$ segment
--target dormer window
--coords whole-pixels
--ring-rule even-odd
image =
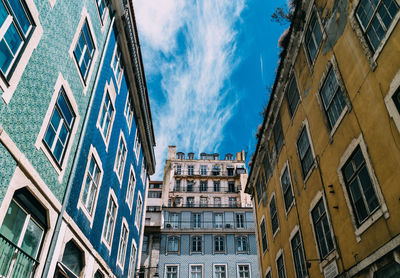
[[[188,153],[188,159],[193,160],[194,158],[194,153]]]
[[[176,157],[178,158],[176,159],[185,159],[185,156],[183,152],[178,152]]]

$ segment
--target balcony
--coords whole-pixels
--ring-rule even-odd
[[[163,206],[163,208],[173,208],[177,207],[184,208],[240,208],[245,206],[242,206],[241,202],[237,201],[235,202],[218,204],[200,203],[184,203],[178,204],[180,203],[174,203],[170,205],[166,206]]]
[[[222,171],[223,170],[218,170],[214,169],[206,171],[202,171],[200,170],[196,171],[188,170],[175,170],[174,173],[175,176],[186,177],[200,177],[206,178],[206,177],[210,178],[217,177],[235,177],[241,174],[245,174],[247,169],[243,168],[237,168],[236,171],[232,168],[230,171],[230,169]]]
[[[199,222],[191,221],[180,221],[178,222],[166,222],[164,225],[164,230],[172,231],[191,230],[210,230],[217,231],[215,230],[226,231],[226,230],[233,231],[245,231],[254,230],[254,221],[244,221],[239,224],[232,221],[203,221]]]
[[[38,261],[37,261],[13,243],[0,234],[0,277],[32,277],[38,265]]]
[[[170,193],[175,192],[180,192],[199,193],[239,193],[241,189],[241,186],[237,186],[221,187],[221,185],[218,189],[220,190],[214,190],[214,187],[212,186],[208,186],[207,188],[196,186],[189,187],[191,186],[185,188],[179,187],[181,188],[174,188],[172,192],[171,190]]]

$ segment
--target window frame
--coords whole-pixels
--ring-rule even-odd
[[[278,250],[277,255],[276,253],[275,263],[277,270],[277,277],[280,277],[279,274],[278,260],[281,258],[282,258],[282,262],[284,274],[284,277],[287,278],[286,266],[285,263],[284,252],[282,248]]]
[[[312,139],[309,128],[308,120],[306,119],[305,119],[302,124],[296,137],[295,145],[297,154],[299,159],[302,176],[304,185],[304,189],[305,188],[307,180],[311,175],[313,171],[316,166],[316,162],[314,149]],[[305,131],[307,135],[308,143],[309,141],[309,146],[313,160],[313,162],[309,169],[307,173],[304,173],[302,162],[302,160],[299,149],[298,145],[299,139],[300,139],[303,132],[304,131]]]
[[[392,80],[390,84],[389,89],[384,99],[386,107],[388,111],[389,115],[393,120],[399,132],[400,132],[400,106],[399,108],[397,107],[395,102],[393,98],[398,92],[400,95],[400,70],[398,70],[396,74]]]
[[[115,230],[116,220],[117,218],[119,205],[118,204],[118,200],[112,188],[110,188],[108,196],[107,206],[105,209],[105,214],[101,236],[101,240],[107,248],[109,251],[110,254],[113,241],[113,238]],[[106,222],[109,204],[111,199],[114,202],[115,206],[114,220],[112,225],[111,230],[110,242],[109,243],[105,237],[104,232],[106,225],[108,226],[107,222]]]
[[[136,126],[136,128],[134,144],[133,148],[135,155],[137,165],[139,165],[139,159],[141,148],[141,142],[139,132],[138,126]]]
[[[169,267],[176,267],[177,278],[181,277],[180,276],[180,272],[179,269],[180,265],[178,264],[165,264],[164,267],[164,278],[168,278],[168,274],[167,269]]]
[[[106,2],[106,0],[94,0],[96,5],[97,11],[99,17],[100,23],[102,27],[101,28],[102,33],[104,30],[105,23],[107,22],[109,10],[108,6]],[[102,16],[100,12],[99,2],[103,2],[103,4],[105,7],[103,11],[103,12]]]
[[[249,276],[247,277],[251,278],[252,277],[251,274],[251,265],[248,263],[237,263],[237,277],[240,278],[241,278],[240,273],[240,266],[247,266],[248,268],[248,272]],[[244,278],[246,278],[245,276]]]
[[[240,236],[236,236],[235,239],[236,254],[250,253],[249,252],[249,241],[247,235],[238,235]],[[241,242],[242,248],[243,250],[238,250],[239,248],[239,242]],[[244,251],[243,244],[244,245],[243,243],[245,240],[246,248]]]
[[[144,204],[143,203],[143,199],[139,190],[137,195],[138,197],[136,202],[135,217],[134,225],[137,229],[139,232],[139,228],[141,225],[143,214],[143,208]],[[138,208],[141,208],[139,209],[140,213],[138,213]],[[139,199],[140,201],[140,207],[139,204]]]
[[[129,236],[129,226],[124,216],[122,220],[121,227],[120,238],[117,251],[117,267],[118,265],[123,272],[124,272],[124,269],[128,246]],[[122,248],[124,248],[123,252],[122,263],[120,260],[121,245],[124,228],[126,229],[126,238],[124,242],[125,246]]]
[[[213,254],[225,254],[226,252],[226,237],[222,235],[214,235],[213,238]],[[218,245],[218,249],[217,251],[217,246]],[[217,244],[217,240],[218,240],[218,244]],[[222,249],[221,247],[222,245]],[[220,250],[221,249],[223,250]]]
[[[102,99],[100,106],[99,113],[96,123],[96,127],[101,135],[102,138],[104,142],[106,149],[106,153],[108,150],[109,144],[111,136],[113,130],[113,126],[115,118],[116,112],[115,102],[116,100],[116,93],[114,84],[112,80],[111,79],[110,84],[107,80],[106,82]],[[111,108],[113,109],[113,112],[111,116],[110,122],[107,133],[106,135],[103,134],[104,132],[102,125],[104,124],[100,123],[101,118],[101,114],[103,113],[105,99],[107,95],[108,94],[110,101]]]
[[[288,80],[285,90],[285,95],[287,106],[287,107],[291,121],[293,121],[293,119],[295,116],[299,106],[302,101],[302,99],[298,84],[295,72],[293,69],[289,79]],[[291,87],[292,82],[293,82],[298,95],[298,99],[297,102],[292,111],[291,105],[289,101],[289,98],[288,93]]]
[[[120,187],[121,186],[125,172],[125,169],[127,162],[128,151],[127,144],[124,134],[121,129],[118,142],[117,149],[114,162],[113,170],[115,173],[119,182]],[[121,143],[125,148],[125,152],[123,156],[125,156],[123,158],[119,159],[119,152]],[[119,168],[118,165],[121,165],[121,159],[123,160],[123,165],[121,166],[119,166],[123,168]]]
[[[275,121],[273,128],[273,138],[275,146],[276,153],[276,157],[278,157],[285,143],[285,141],[282,124],[280,114],[278,110],[278,114]],[[278,132],[279,136],[278,138],[277,134]]]
[[[130,211],[132,211],[133,203],[135,195],[136,183],[136,176],[135,171],[132,164],[130,164],[130,171],[128,179],[127,187],[126,196],[125,200],[129,207]],[[132,184],[131,182],[133,176],[133,186],[130,185]],[[128,194],[130,191],[132,195]],[[131,192],[130,190],[130,188],[132,188]]]
[[[235,227],[238,229],[245,229],[246,227],[245,223],[246,223],[245,213],[235,213]],[[238,219],[238,217],[241,218],[243,219]]]
[[[299,225],[296,225],[291,232],[289,238],[289,243],[291,251],[292,256],[292,261],[294,268],[295,277],[298,278],[304,278],[309,277],[309,275],[307,265],[306,256],[305,258],[304,244],[301,232]],[[298,235],[299,237],[300,245],[296,246],[296,247],[300,248],[300,250],[298,249],[295,251],[300,251],[303,258],[303,261],[304,265],[303,265],[305,272],[306,270],[306,275],[301,277],[297,276],[297,270],[296,272],[297,267],[296,262],[294,258],[294,252],[295,250],[293,249],[292,240]]]
[[[280,180],[280,182],[282,194],[285,210],[286,219],[292,207],[296,204],[296,200],[294,192],[293,184],[291,176],[290,166],[289,164],[289,160],[287,160],[284,165],[281,171]],[[285,193],[284,191],[282,180],[283,177],[286,172],[288,173],[288,178],[290,183]],[[290,190],[292,195],[292,199],[291,203],[287,206],[285,197],[286,192]]]
[[[259,226],[260,235],[261,239],[260,241],[262,252],[263,250],[263,255],[267,252],[268,248],[268,241],[267,230],[265,216],[264,214],[261,218]],[[265,242],[266,247],[264,249],[264,235],[265,233]],[[264,233],[263,232],[264,229]]]
[[[213,264],[213,278],[218,278],[216,274],[216,267],[219,266],[223,266],[225,271],[225,277],[229,277],[228,274],[228,269],[227,264],[219,263],[215,264]]]
[[[128,273],[128,278],[135,278],[134,276],[136,268],[135,269],[136,262],[136,258],[138,254],[137,253],[137,246],[134,238],[132,238],[132,242],[131,247],[129,260]],[[135,250],[134,254],[136,255],[134,256],[132,256],[133,253],[132,250]]]
[[[124,110],[124,114],[127,124],[129,132],[129,135],[131,130],[132,124],[134,117],[133,101],[129,91],[128,90]],[[130,112],[128,113],[127,114],[127,109]]]
[[[167,238],[166,250],[166,254],[179,254],[180,252],[180,237],[176,235],[168,235]],[[172,239],[173,239],[177,241],[177,251],[172,250],[174,251],[169,250],[169,240]],[[174,244],[175,246],[175,243]]]
[[[116,41],[114,49],[113,54],[111,61],[110,66],[113,72],[115,80],[116,80],[117,88],[118,89],[117,91],[119,94],[121,83],[121,82],[123,78],[124,69],[121,63],[122,61],[122,53],[123,52],[119,51],[118,41]],[[117,70],[115,69],[119,68],[119,76],[116,75]],[[115,59],[117,59],[116,66],[114,69],[114,65]]]
[[[310,71],[313,72],[313,69],[320,51],[321,51],[322,45],[323,45],[326,38],[325,28],[324,30],[323,26],[324,26],[321,21],[320,16],[318,12],[316,7],[312,4],[309,9],[307,13],[305,27],[303,36],[302,41],[303,48],[305,52],[306,59],[308,63]],[[313,58],[311,57],[307,46],[306,37],[306,33],[307,33],[310,26],[311,18],[312,20],[314,15],[316,18],[316,23],[319,25],[321,33],[321,40],[319,44],[316,48],[315,56]],[[314,37],[314,33],[312,32],[311,34],[313,38]]]
[[[278,209],[276,200],[276,196],[275,192],[272,192],[270,199],[268,203],[269,215],[270,213],[271,228],[273,236],[274,239],[276,235],[280,230],[280,223],[278,213]],[[273,224],[272,226],[274,216],[276,216],[278,226],[274,232]],[[272,215],[271,210],[271,204],[274,199],[275,207],[275,213],[276,214]]]
[[[200,265],[201,269],[201,277],[204,277],[204,268],[203,264],[189,264],[189,278],[192,278],[192,267],[199,267]]]
[[[195,229],[201,229],[202,227],[202,220],[201,218],[202,214],[197,212],[195,214],[193,211],[191,215],[192,219],[192,228]],[[197,219],[196,215],[200,217]],[[196,221],[199,220],[198,222]]]
[[[224,213],[213,213],[213,220],[214,224],[213,222],[214,225],[213,225],[215,229],[223,229],[224,225]],[[217,215],[222,217],[221,220],[221,227],[218,226],[220,225],[217,225],[216,217]]]
[[[191,236],[190,239],[190,254],[198,254],[198,253],[202,254],[203,252],[203,237],[198,235],[194,236]],[[195,247],[195,244],[197,248],[193,248]],[[199,241],[200,242],[200,246],[199,243]],[[200,239],[200,241],[199,240],[197,239]],[[196,245],[195,243],[196,240]],[[197,250],[194,250],[195,249]],[[201,250],[198,250],[199,249]]]

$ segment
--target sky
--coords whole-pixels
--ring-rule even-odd
[[[156,142],[155,152],[156,158],[156,173],[152,176],[152,180],[162,179],[163,169],[169,145],[177,145],[177,151],[194,152],[197,159],[201,153],[219,153],[222,160],[227,152],[234,154],[242,150],[246,152],[247,163],[255,149],[257,142],[255,135],[257,128],[262,122],[262,111],[268,102],[270,91],[266,89],[273,85],[278,64],[280,49],[278,45],[279,38],[288,26],[271,21],[271,16],[277,7],[285,5],[286,0],[133,0],[147,83]]]

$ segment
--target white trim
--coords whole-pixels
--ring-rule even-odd
[[[91,229],[93,225],[93,221],[97,205],[97,202],[100,189],[102,182],[103,175],[104,173],[102,165],[102,162],[99,155],[98,154],[96,148],[92,145],[91,144],[90,149],[87,158],[86,169],[85,167],[85,172],[82,183],[79,198],[77,205],[77,209],[81,209],[89,221],[90,223],[90,227]],[[93,204],[92,215],[88,212],[85,206],[82,202],[82,198],[86,183],[86,181],[90,164],[92,156],[93,156],[96,163],[99,168],[100,172],[100,175],[99,180],[97,186],[97,190]]]
[[[115,172],[119,182],[121,187],[121,185],[123,180],[127,157],[128,151],[127,145],[124,134],[121,129],[118,143],[117,148],[117,150],[114,163],[113,171]],[[125,147],[124,162],[123,166],[122,167],[122,172],[121,176],[119,175],[118,170],[116,168],[118,161],[117,161],[121,140],[122,140]]]
[[[114,61],[116,58],[118,53],[117,53],[119,49],[118,44],[118,40],[117,40],[114,47],[113,56],[111,60],[110,66],[113,72],[117,84],[118,94],[120,91],[120,87],[122,82],[124,71],[124,70],[121,63],[122,57],[122,53],[123,52],[119,51],[120,55],[120,58],[118,62],[117,67],[120,67],[120,76],[118,76],[117,78],[115,69],[113,67]],[[128,94],[129,96],[129,91]]]
[[[269,247],[268,240],[267,227],[265,218],[265,214],[263,214],[260,220],[260,222],[258,226],[258,228],[260,231],[260,238],[261,236],[260,243],[260,251],[262,251],[263,252],[259,252],[264,256],[265,255],[269,248],[268,247]],[[267,246],[266,250],[264,252],[263,248],[262,235],[263,237],[261,230],[261,224],[264,220],[265,232],[265,233],[267,241]]]
[[[122,271],[122,273],[124,273],[124,269],[126,257],[128,249],[129,233],[129,227],[125,217],[122,218],[121,229],[120,238],[119,240],[117,252],[117,265]],[[122,232],[124,227],[126,228],[127,232],[126,240],[125,245],[125,253],[122,259],[123,259],[122,264],[121,263],[118,259],[121,245],[121,240]]]
[[[194,266],[201,266],[201,277],[203,278],[204,276],[204,265],[202,264],[190,264],[189,262],[188,270],[188,274],[189,278],[193,277],[191,275],[191,267]]]
[[[55,5],[57,0],[49,0],[49,3],[52,10],[54,6]]]
[[[84,264],[79,276],[80,277],[84,277],[88,275],[88,273],[92,273],[92,269],[88,269],[88,268],[93,267],[93,261],[90,262],[91,255],[89,252],[75,234],[67,227],[66,228],[62,240],[61,237],[59,239],[62,243],[61,249],[58,255],[58,257],[57,261],[63,265],[65,267],[70,270],[67,266],[62,263],[62,259],[65,251],[66,244],[72,241],[80,250],[81,251],[84,258]]]
[[[136,182],[136,178],[134,169],[132,164],[130,164],[130,169],[128,181],[127,185],[127,189],[125,201],[127,203],[130,210],[131,211],[132,211],[133,203],[135,195]],[[132,200],[133,201],[129,202],[128,197],[129,184],[132,174],[134,179],[132,194]]]
[[[104,32],[106,24],[108,22],[109,16],[108,18],[109,12],[109,8],[107,4],[105,2],[105,9],[103,15],[103,19],[100,15],[98,4],[98,0],[94,0],[95,2],[97,13],[98,14],[101,27],[101,32]],[[49,0],[52,1],[56,1],[54,0]]]
[[[285,277],[287,277],[286,265],[285,264],[284,252],[282,248],[280,248],[277,253],[275,259],[275,264],[277,268],[277,275],[279,278],[279,271],[278,267],[277,262],[280,256],[282,256],[283,266],[285,274]]]
[[[135,217],[135,221],[134,224],[138,231],[139,231],[139,225],[142,223],[139,223],[142,218],[143,210],[143,204],[144,204],[142,196],[140,191],[138,191],[138,197],[136,203]],[[140,198],[141,202],[140,215],[138,213],[139,202],[138,201]]]
[[[136,125],[135,139],[133,148],[135,153],[136,160],[136,164],[139,165],[139,160],[141,148],[141,144],[140,137],[138,133],[139,128]]]
[[[367,146],[361,133],[358,138],[354,138],[342,155],[337,169],[337,173],[339,177],[339,181],[342,186],[346,203],[350,214],[357,242],[361,242],[361,234],[363,233],[371,226],[382,216],[386,219],[390,217],[389,212],[382,193],[380,188],[379,183],[374,170],[368,154]],[[358,146],[360,146],[366,165],[369,174],[378,200],[380,205],[378,209],[373,213],[357,228],[356,217],[352,207],[350,197],[348,194],[348,190],[343,177],[341,170],[350,157]]]
[[[81,13],[81,17],[75,32],[70,48],[68,52],[71,59],[73,59],[73,63],[78,71],[79,80],[80,80],[83,87],[83,94],[85,95],[88,88],[88,84],[90,83],[91,77],[94,70],[95,66],[94,66],[97,60],[99,53],[97,41],[95,35],[94,29],[88,12],[86,6],[84,6]],[[93,41],[94,47],[94,51],[92,60],[90,64],[90,67],[87,72],[86,81],[84,80],[78,64],[77,63],[73,53],[79,38],[83,26],[85,22],[87,20],[90,35]]]
[[[132,125],[134,118],[134,110],[131,96],[129,90],[128,90],[125,104],[124,109],[124,116],[126,120],[128,126],[128,130],[129,130],[128,134],[130,134]],[[125,114],[126,110],[129,100],[131,100],[130,106],[129,106],[130,108],[128,112],[129,113],[128,117],[132,111],[132,116],[130,120],[130,122],[128,122],[127,115]]]
[[[50,102],[38,135],[36,139],[35,144],[36,149],[41,149],[55,170],[58,175],[58,181],[61,183],[63,179],[67,165],[68,160],[74,140],[76,134],[78,129],[80,118],[78,106],[70,87],[68,82],[64,79],[61,73],[59,73],[57,79]],[[46,132],[60,92],[62,87],[68,100],[75,115],[74,121],[70,136],[67,142],[68,142],[63,155],[62,162],[60,166],[55,162],[55,159],[48,149],[44,144],[43,140]]]
[[[388,112],[390,116],[393,120],[396,126],[400,133],[400,112],[395,105],[394,101],[393,100],[393,96],[398,89],[400,90],[400,70],[398,70],[391,82],[390,85],[389,89],[384,100],[385,100],[385,104],[387,108]]]
[[[180,276],[180,270],[179,272],[180,265],[178,264],[165,264],[164,267],[164,277],[166,278],[167,276],[167,267],[172,267],[170,266],[174,267],[174,265],[177,269],[177,278],[181,277]]]
[[[301,125],[295,140],[295,146],[297,154],[299,161],[302,179],[303,179],[303,187],[306,188],[306,184],[309,178],[313,172],[314,168],[316,168],[317,164],[316,165],[315,153],[311,136],[310,131],[308,120],[309,119],[305,118]],[[303,173],[303,168],[299,151],[298,145],[298,141],[304,128],[306,130],[313,158],[313,164],[308,171],[306,175],[305,177]]]
[[[249,263],[244,263],[238,262],[236,265],[236,270],[237,270],[236,274],[238,278],[240,277],[239,274],[240,276],[239,271],[239,266],[248,266],[249,270],[249,278],[251,278],[252,277],[251,272],[251,264]]]
[[[290,118],[290,122],[292,125],[295,116],[299,107],[302,102],[302,98],[297,79],[296,73],[294,69],[292,67],[290,76],[286,84],[286,86],[284,89],[284,98],[286,99],[287,107]],[[299,98],[299,99],[293,112],[293,114],[291,114],[287,94],[293,77],[295,83]],[[282,128],[282,131],[284,137],[283,128],[283,126]],[[269,150],[266,151],[269,152]],[[274,169],[270,170],[273,171],[273,170]],[[282,121],[281,124],[282,125]]]
[[[39,20],[39,14],[35,4],[33,0],[25,0],[26,7],[30,14],[34,25],[36,25],[31,36],[29,40],[25,42],[25,47],[24,52],[20,54],[18,59],[18,63],[14,62],[15,68],[13,73],[8,80],[8,84],[0,77],[0,87],[3,92],[2,97],[3,101],[8,105],[12,97],[15,92],[19,82],[30,59],[34,50],[36,49],[43,34],[43,29],[41,24]]]
[[[296,200],[294,192],[293,184],[291,176],[290,166],[289,164],[289,160],[287,160],[282,168],[279,180],[280,180],[280,185],[282,193],[283,200],[284,202],[285,212],[286,220],[292,207],[296,204]],[[285,198],[282,185],[282,181],[283,173],[284,175],[286,169],[287,169],[289,177],[291,191],[292,191],[293,200],[288,209],[286,210]]]
[[[276,235],[280,230],[280,224],[278,212],[277,200],[275,192],[273,191],[271,194],[271,195],[268,202],[268,209],[270,216],[271,225],[271,229],[273,234],[273,239],[274,239]],[[275,199],[276,214],[278,222],[278,227],[276,231],[274,233],[272,226],[272,217],[271,213],[270,204],[273,198]]]
[[[109,193],[108,196],[107,205],[105,211],[105,215],[102,229],[101,234],[101,242],[106,246],[109,251],[109,254],[111,254],[111,249],[113,242],[113,238],[115,230],[116,221],[118,213],[118,206],[119,208],[118,200],[115,194],[113,189],[110,187]],[[105,221],[107,217],[106,216],[110,200],[111,200],[111,197],[116,205],[116,208],[114,217],[114,221],[111,234],[110,243],[107,242],[103,235],[104,235],[104,231],[106,222]]]
[[[306,262],[306,260],[304,248],[304,244],[301,231],[300,228],[300,226],[298,224],[294,226],[294,227],[290,233],[289,238],[289,245],[291,250],[292,256],[292,261],[294,269],[295,276],[297,277],[296,266],[294,259],[293,252],[292,240],[297,233],[299,233],[299,235],[301,246],[301,250],[303,254],[304,264],[307,274],[308,272]],[[306,277],[309,277],[309,275],[306,275]]]
[[[271,266],[268,266],[267,268],[264,276],[266,277],[264,278],[267,278],[267,275],[270,274],[272,278],[272,275]]]
[[[135,272],[135,267],[137,260],[138,255],[138,251],[136,242],[134,238],[132,238],[132,242],[130,252],[129,261],[128,272],[127,277],[130,278],[134,278]],[[135,256],[133,259],[133,266],[132,263],[132,253],[133,247],[135,250]]]
[[[213,275],[214,278],[215,278],[215,267],[218,266],[225,266],[225,277],[229,277],[228,272],[228,268],[227,263],[213,263],[212,271]]]

